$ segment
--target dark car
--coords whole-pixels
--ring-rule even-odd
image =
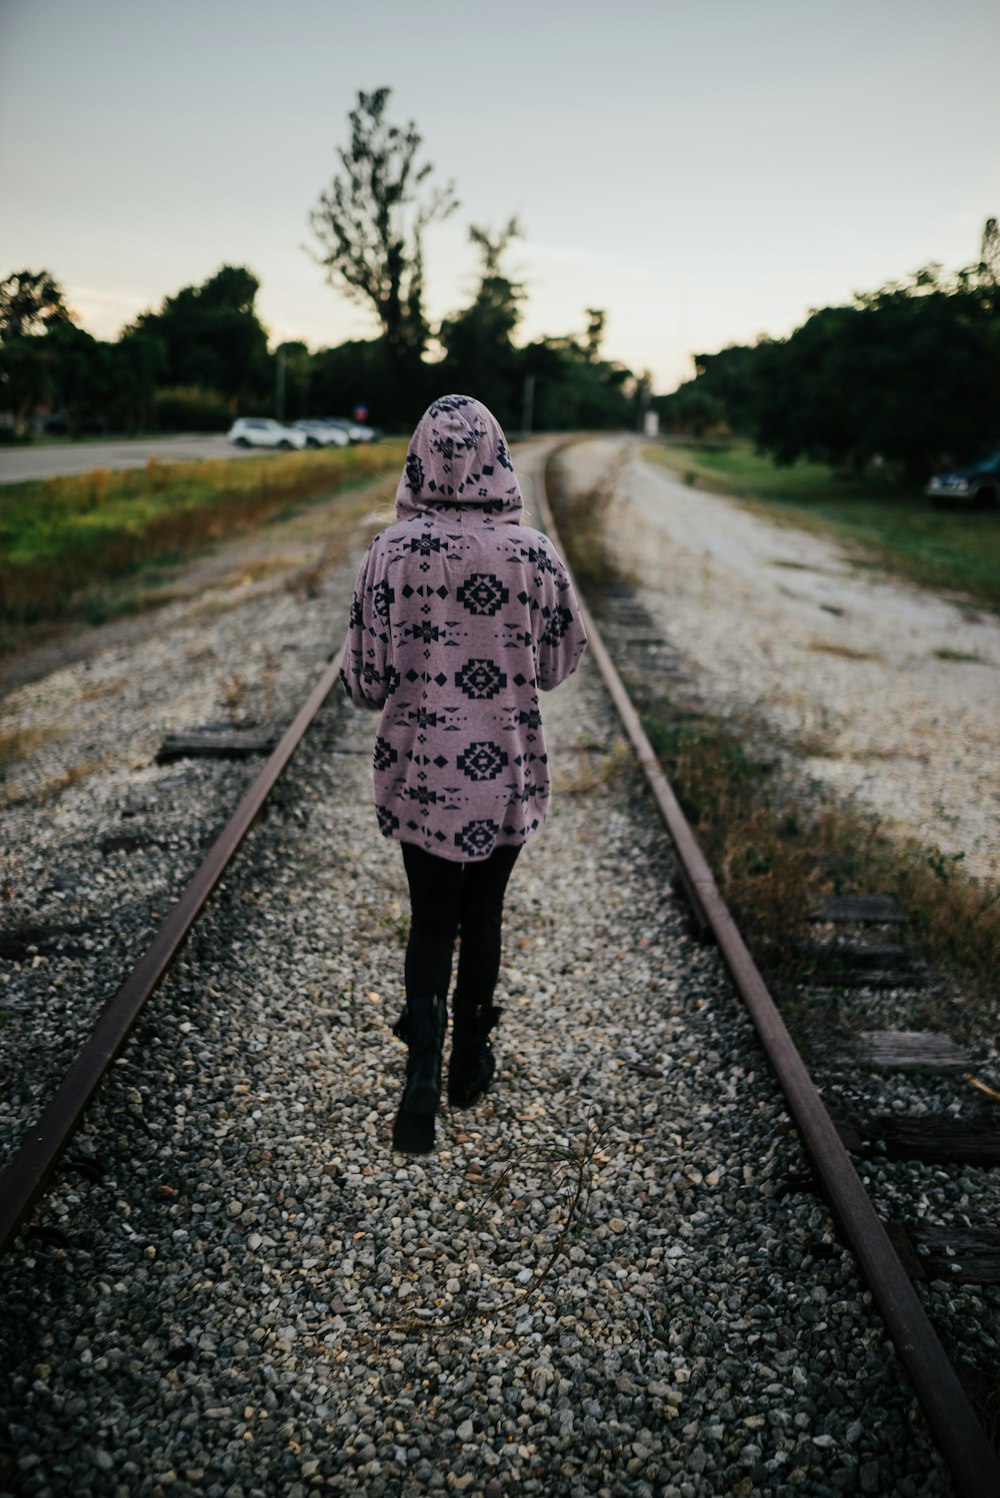
[[[1000,449],[972,464],[935,475],[930,480],[925,492],[939,505],[954,503],[993,508],[1000,505]]]

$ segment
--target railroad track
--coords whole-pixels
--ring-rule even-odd
[[[694,924],[716,941],[739,993],[747,1006],[843,1236],[850,1245],[895,1343],[961,1493],[984,1494],[1000,1491],[1000,1469],[891,1242],[865,1192],[840,1138],[749,956],[641,730],[638,718],[597,629],[589,620],[592,652],[669,830]],[[322,707],[336,679],[339,661],[330,663],[250,790],[115,998],[3,1178],[0,1194],[2,1242],[9,1247],[45,1190],[87,1106],[149,998],[166,973],[280,777]],[[536,503],[542,510],[545,529],[552,529],[541,483],[536,483]],[[354,1217],[357,1237],[364,1237],[363,1213]],[[101,1171],[95,1167],[89,1178],[99,1182]]]

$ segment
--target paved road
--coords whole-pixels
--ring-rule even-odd
[[[84,442],[0,450],[0,484],[89,471],[96,468],[119,469],[143,466],[151,456],[164,461],[180,461],[196,458],[227,458],[253,455],[255,449],[243,450],[232,447],[222,435],[193,435],[110,440],[106,442]]]

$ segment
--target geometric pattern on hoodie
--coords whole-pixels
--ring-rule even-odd
[[[470,397],[452,394],[433,402],[413,433],[396,496],[396,522],[373,539],[356,577],[341,675],[343,685],[354,704],[381,712],[373,759],[373,793],[378,824],[384,836],[416,845],[449,861],[485,860],[497,846],[523,844],[542,826],[552,800],[539,694],[558,686],[580,663],[587,641],[565,565],[548,538],[522,522],[523,500],[503,432],[489,410]]]

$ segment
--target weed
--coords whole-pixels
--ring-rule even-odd
[[[119,696],[126,685],[126,677],[118,677],[106,683],[92,686],[83,690],[80,695],[80,702],[88,702],[98,700],[110,696]]]
[[[38,786],[24,793],[14,793],[0,797],[0,808],[7,809],[23,804],[38,804],[57,799],[67,790],[84,779],[95,773],[103,767],[104,761],[86,761],[70,767]]]
[[[984,658],[977,653],[962,652],[945,648],[936,650],[932,653],[939,660],[953,662],[987,664]]]
[[[609,752],[592,758],[573,774],[557,776],[554,788],[557,794],[574,795],[588,794],[600,787],[615,784],[634,769],[635,762],[631,749],[624,739],[616,739]]]
[[[811,640],[807,647],[809,651],[826,654],[850,660],[874,660],[881,659],[880,653],[861,650],[835,642],[820,640]]]
[[[227,715],[233,723],[238,720],[241,710],[244,706],[248,695],[248,688],[244,677],[239,673],[235,673],[223,680],[220,689],[220,696]]]
[[[914,837],[901,838],[896,830],[884,827],[878,819],[846,808],[826,805],[815,820],[818,845],[828,856],[834,892],[862,892],[892,895],[909,918],[912,932],[928,957],[959,979],[965,996],[987,1015],[996,999],[996,976],[1000,969],[1000,888],[992,888],[968,876],[962,868],[963,854],[946,854]]]
[[[37,725],[32,727],[7,730],[0,730],[0,768],[10,766],[27,758],[38,746],[57,732],[54,727]]]
[[[804,758],[824,758],[829,756],[830,750],[830,743],[827,735],[818,729],[804,731],[795,738],[791,746],[797,754]]]

